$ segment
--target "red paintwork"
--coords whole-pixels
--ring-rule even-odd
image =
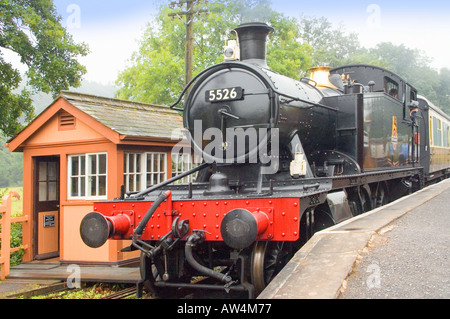
[[[245,209],[253,213],[258,223],[258,240],[289,241],[295,241],[299,239],[300,207],[300,200],[295,198],[255,199],[195,201],[173,201],[170,196],[156,211],[150,220],[141,238],[143,240],[158,240],[171,230],[174,219],[180,215],[180,220],[190,220],[190,230],[189,235],[195,230],[205,231],[207,241],[223,241],[220,230],[222,221],[227,213],[235,209]],[[135,229],[151,206],[152,202],[140,202],[102,202],[94,204],[94,210],[100,213],[113,222],[114,228],[114,239],[130,239]]]

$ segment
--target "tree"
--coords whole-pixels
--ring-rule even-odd
[[[386,61],[389,65],[389,69],[393,72],[403,77],[408,81],[411,81],[418,77],[423,70],[419,70],[424,67],[429,68],[430,59],[420,50],[407,48],[404,44],[397,45],[390,42],[384,42],[377,44],[375,48],[368,51],[378,57],[378,59]]]
[[[299,79],[304,76],[306,71],[312,67],[312,54],[313,50],[309,44],[300,42],[300,31],[298,23],[296,19],[286,17],[278,13],[274,13],[271,20],[272,27],[275,29],[275,33],[269,37],[268,50],[267,58],[270,68],[284,75],[292,78]]]
[[[18,187],[22,186],[23,182],[23,153],[9,153],[7,149],[3,147],[0,147],[0,188],[9,187]],[[6,143],[6,139],[0,136],[0,145],[4,145]]]
[[[354,33],[346,34],[342,25],[338,28],[334,28],[330,21],[324,17],[314,18],[302,17],[299,23],[300,33],[301,38],[312,47],[311,57],[313,65],[318,66],[327,65],[331,67],[335,67],[343,65],[344,60],[348,62],[350,57],[356,53],[361,55],[362,49],[357,34]]]
[[[448,113],[446,114],[450,114],[450,70],[446,68],[444,68],[440,70],[439,77],[439,87],[437,88],[438,100],[439,105]]]
[[[310,66],[310,46],[299,42],[298,28],[295,19],[288,18],[270,9],[270,2],[266,0],[218,0],[209,2],[208,7],[209,14],[199,16],[194,26],[195,39],[194,50],[194,75],[212,65],[223,61],[223,48],[226,40],[232,37],[231,30],[242,23],[253,21],[267,22],[275,27],[276,31],[270,38],[268,52],[268,62],[272,69],[286,75],[297,77]],[[134,53],[132,60],[132,66],[126,69],[120,74],[116,83],[120,88],[117,93],[117,97],[145,102],[169,105],[175,101],[184,87],[184,47],[185,26],[182,20],[177,18],[173,19],[168,16],[171,11],[167,6],[162,6],[159,13],[155,24],[149,24],[141,42],[139,51]]]
[[[86,73],[86,69],[77,62],[77,57],[86,55],[88,51],[86,44],[76,44],[61,24],[61,18],[57,13],[52,0],[0,0],[0,129],[6,136],[14,136],[23,126],[23,122],[29,122],[34,116],[34,111],[30,97],[31,93],[26,88],[19,93],[15,92],[22,80],[22,74],[4,59],[4,53],[8,51],[14,52],[19,55],[21,62],[27,66],[26,78],[33,94],[40,91],[57,95],[61,89],[67,89],[71,86],[79,86],[82,76]]]

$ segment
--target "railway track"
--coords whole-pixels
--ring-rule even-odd
[[[136,287],[131,287],[120,291],[107,296],[100,298],[103,299],[123,299],[130,296],[134,294],[136,294]]]

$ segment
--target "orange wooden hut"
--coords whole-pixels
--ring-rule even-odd
[[[29,247],[23,261],[40,260],[59,257],[61,263],[71,263],[99,265],[125,265],[139,256],[119,251],[130,242],[109,242],[99,249],[91,249],[83,243],[79,234],[79,226],[83,217],[93,210],[93,202],[100,200],[109,200],[120,196],[121,185],[126,185],[126,191],[135,191],[142,190],[154,184],[172,177],[172,173],[181,173],[176,159],[172,161],[171,150],[182,138],[182,117],[176,112],[164,106],[152,105],[63,91],[57,99],[30,124],[8,143],[10,152],[24,152],[23,173],[23,190],[24,212],[29,214],[30,222],[24,223],[23,240]]]

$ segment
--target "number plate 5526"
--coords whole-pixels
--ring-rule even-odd
[[[210,90],[206,91],[206,101],[212,103],[217,102],[230,101],[237,100],[241,100],[243,96],[243,89],[240,87],[233,87],[235,88],[220,89]]]

